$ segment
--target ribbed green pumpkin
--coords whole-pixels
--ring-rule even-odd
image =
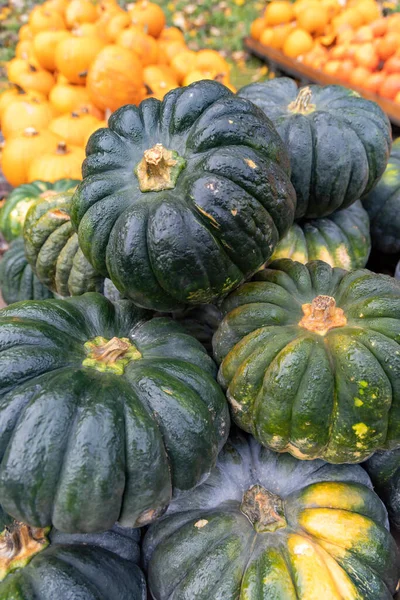
[[[19,520],[36,527],[45,527],[52,524],[61,531],[78,532],[105,531],[117,521],[124,526],[140,526],[155,520],[168,506],[173,491],[190,489],[205,478],[215,463],[217,455],[228,434],[229,412],[224,395],[215,380],[216,366],[199,342],[169,318],[155,318],[129,301],[111,302],[100,294],[90,293],[79,297],[17,303],[0,311],[0,499],[5,510]]]
[[[317,260],[322,260],[331,266],[351,270],[366,267],[371,248],[370,230],[368,213],[363,209],[361,202],[358,201],[348,208],[337,211],[328,217],[303,221],[294,224],[277,246],[271,260],[283,258],[288,258],[305,264],[310,261]]]
[[[384,502],[388,510],[391,523],[397,530],[400,530],[400,448],[385,452],[377,452],[367,461],[363,464],[370,476],[376,491]]]
[[[371,223],[371,234],[373,247],[382,252],[391,254],[400,252],[400,140],[398,139],[393,144],[391,155],[386,169],[381,179],[369,195],[363,199],[363,204],[369,215]]]
[[[53,183],[42,181],[36,181],[32,183],[20,185],[11,192],[5,202],[0,211],[0,231],[3,235],[6,241],[11,241],[22,234],[25,218],[29,208],[42,198],[53,194],[53,193],[66,191],[75,188],[80,181],[70,179],[63,179]]]
[[[397,447],[400,442],[400,284],[393,278],[363,270],[349,272],[332,268],[320,260],[303,265],[288,259],[280,259],[256,276],[256,281],[247,283],[229,296],[222,307],[225,316],[213,340],[215,358],[220,362],[219,380],[231,403],[233,418],[241,428],[252,433],[261,443],[279,452],[288,452],[302,459],[323,458],[331,463],[360,462],[377,450]]]
[[[268,82],[251,84],[241,89],[238,95],[255,103],[272,120],[289,151],[292,171],[292,182],[296,190],[297,198],[296,218],[316,218],[326,216],[341,208],[346,208],[373,188],[385,170],[391,146],[391,128],[388,118],[378,105],[359,96],[356,92],[338,85],[321,86],[311,85],[299,91],[295,81],[289,78],[277,78]]]
[[[51,290],[63,297],[80,295],[86,292],[103,291],[104,278],[95,271],[83,254],[79,246],[77,235],[74,231],[71,222],[70,213],[72,193],[65,192],[40,199],[30,208],[26,217],[24,228],[25,253],[33,270],[41,282]]]
[[[213,81],[202,81],[189,86],[171,91],[164,100],[146,99],[139,107],[128,105],[112,113],[108,129],[100,129],[91,136],[86,149],[87,157],[83,164],[83,180],[73,197],[72,218],[82,251],[97,271],[110,278],[119,290],[141,306],[162,311],[172,311],[185,305],[209,303],[226,294],[259,269],[271,255],[276,244],[293,223],[295,196],[290,180],[289,160],[283,144],[271,123],[255,105],[233,95],[225,86]]]
[[[143,574],[137,565],[140,558],[139,542],[141,533],[134,529],[124,529],[116,525],[110,530],[104,533],[92,534],[63,534],[53,529],[49,532],[45,530],[31,528],[21,523],[15,523],[7,519],[7,528],[0,535],[0,600],[146,600],[146,584]]]
[[[258,445],[254,440],[236,437],[228,442],[207,482],[172,503],[166,516],[150,527],[144,541],[144,555],[148,573],[149,587],[154,600],[374,600],[390,600],[396,588],[400,573],[399,555],[395,543],[388,530],[387,513],[381,501],[373,491],[368,476],[360,466],[334,466],[318,461],[299,461],[287,455],[279,455]]]
[[[2,297],[6,304],[10,304],[24,300],[39,300],[53,297],[52,293],[47,287],[42,284],[33,272],[25,256],[24,246],[24,242],[22,238],[17,238],[11,242],[9,249],[4,254],[0,262],[0,288]]]

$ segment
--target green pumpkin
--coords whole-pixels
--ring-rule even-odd
[[[83,180],[73,197],[72,220],[83,252],[96,270],[111,279],[118,289],[140,306],[161,311],[177,310],[186,304],[205,304],[225,295],[259,269],[271,255],[275,246],[293,223],[295,196],[289,177],[289,160],[283,144],[271,123],[256,106],[243,99],[235,97],[225,86],[213,81],[201,81],[190,86],[173,90],[162,101],[147,99],[138,106],[128,105],[114,112],[109,121],[109,127],[95,132],[89,140],[83,165]]]
[[[32,528],[24,524],[7,520],[7,527],[0,535],[0,600],[146,600],[146,584],[143,574],[137,565],[140,558],[139,542],[140,534],[138,530],[121,528],[117,525],[107,532],[95,534],[64,534],[54,530]]]
[[[17,238],[11,242],[8,250],[4,254],[0,262],[0,290],[4,301],[8,304],[25,300],[39,300],[53,297],[52,293],[47,287],[42,284],[33,272],[25,256],[24,247],[24,242],[22,238]]]
[[[363,200],[363,204],[369,215],[371,224],[372,247],[384,253],[391,254],[400,253],[400,140],[398,139],[393,144],[392,150],[387,167],[381,179],[371,193],[366,196]]]
[[[168,318],[150,318],[151,314],[125,300],[113,304],[100,294],[90,293],[79,297],[17,303],[0,311],[0,499],[5,510],[19,520],[36,527],[54,526],[63,532],[86,532],[107,530],[117,521],[123,526],[140,526],[155,520],[168,506],[172,492],[190,489],[205,478],[215,463],[217,455],[228,434],[229,412],[224,395],[215,380],[216,366],[199,342],[185,332],[181,326]]]
[[[368,260],[371,248],[370,230],[368,213],[363,209],[361,202],[358,201],[348,208],[338,211],[328,217],[303,221],[294,224],[277,246],[271,260],[283,258],[288,258],[305,264],[310,261],[317,260],[322,260],[331,266],[351,270],[365,267]]]
[[[62,179],[53,183],[42,181],[36,181],[32,183],[20,185],[11,192],[5,201],[0,211],[0,231],[3,235],[6,241],[10,241],[21,235],[22,235],[25,218],[30,207],[43,197],[48,197],[57,192],[62,192],[75,188],[79,181],[71,179]]]
[[[95,271],[83,254],[79,246],[78,237],[71,224],[70,212],[72,193],[65,192],[40,199],[31,207],[26,216],[24,228],[25,252],[30,265],[40,281],[52,291],[63,297],[81,295],[86,292],[103,291],[104,278]]]
[[[277,78],[268,82],[251,84],[241,89],[238,95],[253,102],[262,109],[275,125],[289,151],[292,171],[292,180],[297,196],[296,218],[317,218],[326,216],[341,208],[346,208],[371,190],[382,175],[387,165],[391,144],[391,129],[389,119],[377,104],[363,98],[353,90],[337,85],[320,86],[312,85],[298,90],[296,82],[289,78]]]
[[[400,448],[394,450],[383,452],[377,452],[367,461],[362,466],[367,470],[374,485],[376,491],[384,502],[388,510],[391,523],[397,530],[400,530]]]
[[[347,272],[317,260],[306,265],[282,258],[257,275],[256,280],[245,284],[227,298],[222,308],[225,316],[213,340],[215,358],[220,362],[219,379],[231,403],[233,418],[241,428],[251,433],[263,444],[279,452],[288,452],[302,459],[322,458],[333,463],[360,462],[379,449],[396,448],[400,443],[400,284],[393,278],[363,270]]]
[[[381,501],[374,492],[366,472],[360,466],[334,466],[318,461],[299,461],[292,457],[279,455],[258,445],[254,440],[237,436],[229,440],[207,482],[172,503],[166,516],[151,526],[144,540],[143,548],[149,587],[154,600],[375,600],[391,600],[400,575],[400,561],[396,545],[388,530],[387,513]]]

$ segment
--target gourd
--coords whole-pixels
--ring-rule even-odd
[[[395,449],[384,452],[377,452],[367,461],[361,465],[367,470],[377,493],[383,500],[388,510],[391,525],[400,531],[400,449]]]
[[[399,555],[395,543],[388,530],[387,513],[381,501],[373,491],[369,478],[359,465],[334,466],[318,461],[299,461],[292,457],[279,455],[262,447],[253,439],[236,435],[229,440],[208,480],[182,498],[173,501],[166,516],[150,527],[144,540],[143,550],[150,592],[154,600],[180,599],[215,600],[257,600],[261,598],[283,600],[376,600],[390,600],[396,588],[399,575]]]
[[[35,527],[53,526],[63,532],[92,532],[108,530],[117,520],[121,526],[138,527],[153,521],[165,511],[174,493],[190,489],[206,479],[229,432],[229,415],[224,395],[215,380],[216,367],[199,342],[186,333],[178,324],[167,318],[151,318],[151,314],[124,300],[114,304],[100,294],[90,293],[79,297],[17,303],[3,309],[0,314],[0,333],[1,361],[8,366],[0,371],[0,495],[4,509],[16,519]]]
[[[34,272],[42,283],[51,290],[61,296],[77,296],[89,292],[101,292],[103,288],[104,278],[98,274],[88,262],[79,247],[78,238],[72,227],[70,215],[71,193],[66,192],[44,197],[33,204],[27,213],[24,225],[25,255]]]
[[[90,600],[146,600],[146,585],[144,576],[138,565],[140,554],[139,546],[140,534],[137,530],[123,528],[116,525],[107,532],[92,534],[64,534],[54,529],[36,528],[5,518],[5,522],[0,535],[0,600],[9,600],[14,597],[20,600],[68,600],[72,598]]]
[[[188,304],[212,303],[216,298],[226,294],[257,270],[271,255],[276,244],[292,224],[295,200],[289,177],[289,162],[283,144],[269,120],[251,103],[235,96],[221,84],[211,81],[202,81],[186,88],[174,89],[162,101],[147,99],[139,106],[125,106],[111,115],[108,128],[95,132],[88,142],[83,170],[84,180],[74,195],[71,216],[83,252],[95,269],[112,280],[118,289],[139,305],[147,308],[170,311]]]
[[[303,221],[294,224],[277,246],[271,260],[283,258],[288,258],[305,264],[310,261],[317,260],[323,260],[331,266],[351,270],[365,267],[371,250],[370,228],[368,214],[363,208],[361,202],[358,201],[348,208],[338,211],[328,217]]]
[[[69,190],[73,190],[79,182],[78,180],[68,179],[62,179],[53,183],[42,181],[36,181],[32,183],[19,186],[11,192],[0,210],[0,232],[8,243],[22,234],[25,219],[29,209],[35,204],[43,198],[51,196],[57,193]]]
[[[372,190],[386,168],[391,146],[391,130],[388,118],[378,105],[361,97],[355,92],[347,88],[335,85],[322,87],[314,85],[304,87],[299,91],[295,82],[288,78],[278,78],[265,83],[248,85],[239,91],[239,95],[257,104],[273,122],[288,148],[292,171],[292,182],[296,190],[297,198],[296,218],[316,218],[326,216],[341,208],[346,208]]]
[[[347,272],[316,260],[305,265],[286,259],[276,261],[228,297],[222,307],[224,318],[213,340],[215,358],[220,363],[219,380],[231,404],[233,418],[241,428],[252,433],[261,443],[279,452],[288,452],[301,459],[321,458],[333,463],[350,463],[361,462],[377,450],[395,448],[400,442],[400,422],[398,418],[400,362],[399,334],[400,330],[400,285],[395,279],[363,269]]]
[[[363,199],[363,204],[369,215],[371,223],[371,235],[373,248],[385,253],[392,254],[400,252],[400,143],[397,139],[393,144],[393,146],[388,165],[381,179],[378,183],[374,190]]]
[[[30,165],[28,173],[28,177],[29,181],[41,180],[45,179],[52,182],[65,178],[81,179],[81,168],[85,154],[83,148],[71,144],[67,145],[64,141],[60,141],[51,150],[35,158]]]
[[[16,238],[10,245],[8,250],[4,253],[0,262],[0,288],[2,297],[6,304],[10,304],[24,300],[39,300],[53,297],[53,295],[47,287],[42,284],[33,272],[25,256],[23,238]]]

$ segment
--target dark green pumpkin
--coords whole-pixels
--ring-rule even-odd
[[[252,433],[261,443],[277,451],[290,453],[302,459],[323,458],[331,463],[360,462],[377,450],[394,448],[400,445],[400,284],[393,278],[361,269],[349,273],[318,260],[304,265],[285,258],[275,262],[255,276],[257,280],[245,284],[227,298],[222,308],[225,316],[213,340],[215,358],[220,362],[219,380],[231,402],[233,418],[241,428]]]
[[[101,129],[91,136],[86,149],[87,157],[83,164],[83,180],[73,198],[72,221],[79,234],[79,242],[83,252],[96,270],[111,279],[118,289],[140,306],[162,311],[172,311],[184,305],[209,303],[226,294],[259,269],[271,255],[276,244],[293,222],[295,196],[290,180],[289,160],[283,144],[271,123],[255,105],[235,96],[225,86],[213,81],[202,81],[185,88],[178,88],[167,94],[163,102],[153,99],[145,100],[139,107],[128,104],[111,115],[108,129]]]
[[[374,492],[366,472],[357,465],[332,466],[320,461],[299,461],[287,455],[279,455],[258,445],[254,440],[235,437],[228,442],[207,482],[172,503],[166,516],[151,526],[144,540],[144,556],[148,574],[148,585],[155,600],[390,600],[396,588],[400,574],[400,562],[396,545],[388,530],[387,513],[381,501]]]
[[[34,273],[25,256],[24,246],[24,242],[22,238],[17,238],[11,242],[8,250],[4,254],[0,262],[0,290],[4,301],[8,304],[25,300],[39,300],[53,297],[52,292],[44,285],[40,281]]]
[[[53,183],[42,181],[36,181],[32,183],[20,185],[11,192],[5,201],[0,211],[0,231],[3,235],[6,241],[10,241],[21,235],[22,235],[23,227],[26,215],[30,207],[43,197],[49,196],[53,193],[66,191],[75,188],[80,181],[70,179],[62,179]]]
[[[137,565],[140,558],[139,542],[141,533],[135,529],[124,529],[117,525],[105,533],[91,534],[63,534],[54,529],[49,532],[45,530],[31,528],[21,523],[17,523],[7,520],[7,527],[0,536],[0,600],[146,600],[146,584],[143,574]]]
[[[67,192],[40,199],[29,210],[26,216],[24,228],[25,253],[33,270],[41,282],[51,290],[61,296],[76,296],[88,292],[103,290],[104,278],[95,271],[83,254],[79,246],[78,237],[71,224],[70,211],[72,194]]]
[[[299,91],[294,80],[287,78],[277,78],[264,83],[251,84],[239,90],[239,95],[255,103],[272,120],[289,151],[292,173],[292,180],[297,196],[296,218],[316,218],[326,216],[341,208],[346,208],[373,188],[386,168],[391,145],[391,128],[388,118],[378,105],[359,96],[356,92],[338,85],[321,86],[311,85]]]
[[[370,230],[368,213],[363,209],[361,202],[357,201],[350,207],[336,212],[329,216],[324,218],[302,221],[294,224],[277,246],[271,260],[283,258],[289,258],[304,264],[314,260],[322,260],[331,266],[351,270],[366,267],[371,248]]]
[[[389,451],[376,453],[367,461],[363,465],[369,474],[377,492],[384,502],[388,510],[391,523],[397,530],[400,530],[400,449],[397,449]]]
[[[400,141],[399,139],[394,142],[387,167],[381,179],[371,193],[363,199],[363,204],[369,215],[371,224],[372,247],[384,253],[392,254],[400,252]]]
[[[225,397],[215,380],[216,366],[199,342],[185,332],[180,325],[168,318],[151,318],[149,313],[124,300],[114,304],[100,294],[90,293],[79,297],[18,303],[0,311],[0,499],[5,510],[17,519],[36,527],[54,526],[65,532],[89,532],[109,529],[117,520],[124,526],[141,526],[156,519],[167,507],[173,491],[190,489],[207,477],[228,434],[229,414]]]

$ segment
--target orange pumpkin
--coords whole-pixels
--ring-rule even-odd
[[[177,41],[165,42],[158,42],[159,50],[159,64],[169,65],[173,58],[179,53],[186,49],[186,45],[180,41],[176,40]]]
[[[157,64],[159,56],[159,47],[156,40],[151,36],[139,31],[135,25],[129,28],[122,31],[117,38],[117,44],[134,52],[140,59],[143,66],[147,66],[153,64]]]
[[[161,66],[148,66],[143,71],[144,80],[147,90],[149,96],[162,100],[166,93],[178,87],[177,81],[170,72]]]
[[[35,35],[41,31],[50,30],[62,30],[67,28],[63,16],[58,11],[48,10],[43,6],[37,6],[31,12],[29,20],[29,26],[31,31]]]
[[[300,29],[294,29],[288,36],[284,44],[283,49],[284,54],[292,58],[296,58],[312,49],[314,43],[313,39],[309,33]]]
[[[368,76],[363,85],[365,89],[373,93],[377,94],[386,77],[385,72],[379,71]]]
[[[400,103],[400,93],[399,91],[396,95],[395,99],[394,97],[394,102],[399,103]]]
[[[176,27],[169,27],[162,30],[158,38],[159,43],[160,42],[181,41],[185,44],[185,39],[184,35],[182,31]]]
[[[41,67],[50,71],[56,70],[55,51],[56,47],[60,41],[69,37],[68,31],[64,30],[58,31],[44,31],[37,34],[33,41],[33,47],[36,59]]]
[[[137,104],[144,98],[146,94],[144,86],[143,71],[140,61],[134,53],[126,49],[116,45],[108,45],[98,54],[89,71],[87,79],[87,87],[93,104],[105,112],[109,108],[112,112],[121,106],[130,103]]]
[[[201,50],[197,53],[196,68],[201,71],[214,71],[218,73],[229,73],[230,69],[229,65],[227,62],[217,51],[213,50],[205,49],[206,50]]]
[[[339,66],[336,72],[336,76],[342,81],[345,82],[349,82],[350,80],[351,74],[352,74],[355,67],[353,60],[349,59],[344,59],[344,60],[340,62]]]
[[[122,31],[128,28],[131,24],[131,18],[128,13],[122,12],[123,13],[118,13],[112,16],[108,23],[106,27],[106,35],[109,42],[115,42]],[[138,27],[138,30],[142,31],[143,29],[142,27]]]
[[[91,103],[89,94],[86,88],[78,85],[66,83],[57,83],[52,89],[49,96],[49,99],[53,107],[56,114],[65,114],[70,113],[82,107],[88,107],[90,112],[89,106]],[[101,118],[101,113],[99,113],[99,118]]]
[[[83,23],[94,23],[98,17],[96,8],[93,2],[89,0],[72,0],[69,4],[66,9],[65,16],[68,27],[71,28],[75,27]]]
[[[28,24],[24,24],[26,25],[22,25],[19,31],[19,40],[23,41],[26,40],[33,40],[34,36],[34,35],[31,29]]]
[[[53,182],[63,178],[82,179],[81,169],[83,160],[85,159],[85,153],[83,148],[68,145],[63,141],[57,144],[55,148],[40,155],[35,158],[30,165],[28,173],[28,178],[29,182],[37,180],[43,180]]]
[[[19,76],[26,71],[28,63],[26,59],[19,58],[15,58],[6,63],[6,68],[7,76],[8,80],[12,83],[18,84]]]
[[[35,157],[39,156],[51,150],[59,140],[57,136],[46,130],[39,131],[33,128],[27,128],[18,135],[7,140],[4,146],[2,154],[2,168],[4,175],[11,185],[18,186],[28,182],[28,174],[30,166]]]
[[[99,120],[87,112],[80,111],[82,112],[74,112],[60,116],[52,120],[49,125],[49,130],[68,143],[77,146],[84,146],[89,131],[93,131],[93,127],[99,127]]]
[[[196,52],[190,50],[184,49],[173,57],[170,65],[174,72],[178,83],[181,84],[186,76],[192,71],[195,70],[197,57]]]
[[[2,114],[2,132],[5,139],[18,134],[22,132],[29,127],[33,127],[38,130],[45,129],[53,118],[53,110],[50,104],[46,100],[42,100],[38,97],[33,97],[31,100],[29,96],[27,100],[18,100],[9,104],[4,110]]]
[[[374,34],[371,27],[366,25],[361,27],[360,27],[357,32],[356,31],[353,39],[354,43],[369,43],[373,41],[374,39]]]
[[[85,85],[88,71],[90,67],[104,46],[104,42],[97,37],[87,36],[82,36],[78,33],[71,33],[68,38],[61,41],[57,46],[55,56],[55,60],[58,71],[64,75],[70,83]]]
[[[55,84],[55,80],[51,73],[45,70],[37,68],[31,64],[27,63],[25,71],[20,73],[17,83],[25,90],[28,91],[32,90],[43,94],[44,96],[48,96],[52,88]]]
[[[297,15],[297,26],[311,34],[322,34],[324,31],[329,21],[329,15],[327,9],[321,5],[313,6],[315,5],[310,5],[299,11]]]
[[[258,40],[259,40],[262,32],[264,30],[265,24],[264,18],[261,17],[254,20],[251,25],[250,31],[250,35],[253,39]]]
[[[25,59],[23,60],[28,60],[32,57],[34,52],[33,45],[33,41],[31,40],[22,40],[20,41],[19,41],[16,47],[15,52],[16,58]]]
[[[95,23],[95,27],[97,36],[101,38],[104,42],[108,43],[110,41],[107,32],[108,27],[112,19],[116,16],[120,14],[125,15],[126,13],[117,5],[110,5],[107,7],[104,3],[100,3],[104,8],[103,12],[101,12],[100,16]],[[99,12],[99,4],[97,8]]]
[[[384,66],[384,72],[388,74],[395,73],[400,73],[400,56],[398,55],[394,55],[387,60]]]
[[[341,61],[339,60],[328,60],[323,67],[323,71],[327,74],[332,76],[336,76],[339,69],[340,69]]]
[[[372,43],[367,43],[358,45],[355,51],[354,56],[356,64],[359,66],[365,67],[373,71],[378,68],[379,62],[379,57]]]
[[[372,72],[368,69],[367,68],[362,66],[357,66],[353,71],[350,76],[349,83],[354,86],[363,87],[368,78],[371,76]]]
[[[394,54],[400,46],[400,34],[395,32],[391,32],[389,31],[384,37],[377,39],[375,46],[376,51],[380,59],[385,61],[389,58]]]
[[[262,32],[259,40],[262,45],[273,48],[278,49],[280,49],[279,45],[275,37],[275,32],[276,28],[272,27],[266,27]],[[281,48],[283,47],[282,45]]]
[[[5,110],[10,104],[19,102],[20,101],[44,101],[46,97],[41,94],[36,92],[27,92],[23,90],[18,86],[14,84],[9,84],[0,95],[0,123]]]
[[[46,0],[43,5],[44,6],[46,10],[55,11],[56,11],[64,15],[67,7],[68,5],[68,0]]]
[[[145,28],[145,32],[154,37],[157,38],[165,27],[166,21],[165,15],[161,7],[147,0],[140,0],[135,3],[129,12],[133,24],[142,26]]]
[[[396,13],[387,18],[387,28],[388,32],[393,32],[400,33],[400,14]]]
[[[266,26],[273,26],[277,25],[291,22],[295,17],[293,9],[291,3],[284,0],[274,0],[267,5],[264,14],[264,19]]]
[[[376,38],[384,36],[387,32],[388,28],[388,19],[383,17],[374,21],[370,24],[370,28],[372,32],[374,37]]]
[[[379,95],[385,98],[392,100],[395,98],[400,91],[400,73],[392,73],[387,76],[383,82],[379,89]]]

